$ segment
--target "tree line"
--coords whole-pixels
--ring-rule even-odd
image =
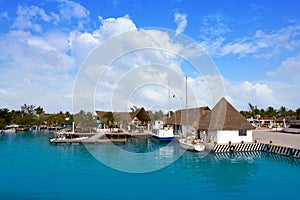
[[[20,110],[11,110],[11,111],[7,108],[1,108],[0,111],[0,129],[4,129],[6,125],[17,124],[17,125],[36,126],[46,125],[47,126],[59,126],[69,124],[71,124],[73,120],[73,115],[68,112],[63,112],[61,111],[57,113],[51,114],[47,114],[41,106],[35,107],[37,106],[24,104],[20,108]]]
[[[295,111],[284,106],[282,106],[278,109],[276,109],[271,106],[267,107],[266,109],[260,108],[259,109],[256,105],[252,105],[250,102],[249,105],[249,110],[247,111],[241,111],[239,112],[247,118],[270,118],[289,117],[295,117],[296,119],[300,119],[300,108],[296,109]]]

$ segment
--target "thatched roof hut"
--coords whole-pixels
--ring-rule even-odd
[[[212,130],[248,130],[254,129],[254,128],[245,117],[241,114],[223,97],[205,117],[200,123],[199,126],[199,130],[203,131]]]
[[[206,107],[192,108],[179,110],[175,111],[175,113],[166,120],[165,124],[172,125],[190,125],[195,127],[196,129],[198,126],[200,121],[204,119],[204,118],[210,111],[209,107],[205,106]]]
[[[143,122],[147,122],[151,121],[151,120],[148,114],[143,107],[139,109],[138,109],[135,111],[130,113],[131,118],[134,119],[135,117],[139,120]]]
[[[151,120],[144,108],[143,107],[133,112],[118,112],[100,111],[96,111],[96,113],[98,117],[102,122],[102,123],[106,123],[108,119],[109,113],[110,113],[113,115],[114,121],[118,123],[119,124],[129,124],[132,120],[136,119],[142,122],[148,122]]]

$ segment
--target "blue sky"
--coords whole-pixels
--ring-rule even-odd
[[[25,103],[43,106],[47,112],[72,111],[72,101],[74,89],[74,84],[82,63],[86,57],[95,47],[114,35],[131,30],[139,30],[146,27],[165,28],[173,30],[189,36],[205,49],[215,63],[223,79],[226,98],[239,110],[247,110],[249,102],[262,108],[269,106],[278,108],[282,105],[292,109],[299,109],[300,47],[300,21],[299,6],[296,1],[208,1],[184,0],[162,1],[155,0],[151,1],[119,0],[108,1],[104,0],[72,1],[61,0],[31,1],[0,0],[0,107],[7,107],[11,109],[19,109],[21,105]],[[102,100],[96,107],[103,110],[110,109],[109,104],[105,105],[102,101],[110,102],[112,97],[108,93],[109,88],[98,87],[98,98]],[[208,94],[200,94],[197,101],[199,106],[204,105],[213,106],[213,102],[208,98]],[[191,77],[190,84],[192,88],[201,88],[201,78]],[[143,101],[130,103],[140,105],[144,101],[149,110],[152,101],[141,95],[136,95]],[[191,73],[182,65],[181,70],[182,75]],[[177,62],[174,66],[181,65]]]

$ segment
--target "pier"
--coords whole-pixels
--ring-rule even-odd
[[[300,158],[300,134],[294,134],[278,132],[261,131],[255,130],[253,133],[253,141],[256,142],[248,143],[217,144],[207,143],[205,147],[215,153],[250,152],[267,152],[296,158]],[[67,137],[56,137],[50,140],[50,142],[55,144],[68,143],[66,144],[78,143],[83,144],[92,143],[96,144],[101,143],[125,143],[131,138],[149,138],[150,136],[149,132],[140,133],[118,132],[92,133],[77,133],[79,132],[71,133],[66,133]]]
[[[222,144],[207,144],[207,148],[211,150],[212,152],[217,153],[240,152],[251,152],[260,151],[292,157],[300,159],[300,134],[296,134],[277,132],[262,131],[255,130],[253,133],[253,140],[256,142],[250,143],[244,143]]]
[[[119,132],[115,132],[95,133],[87,133],[73,132],[75,133],[69,132],[65,132],[67,133],[61,134],[55,133],[55,137],[51,139],[50,140],[51,143],[56,144],[69,143],[67,144],[76,143],[93,143],[97,144],[98,143],[110,143],[108,142],[117,143],[124,143],[128,141],[128,139],[133,138],[147,138],[150,136],[148,132],[143,133],[139,133]]]

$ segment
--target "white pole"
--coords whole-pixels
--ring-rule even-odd
[[[76,132],[75,131],[75,122],[73,120],[72,125],[72,133]]]
[[[169,110],[168,113],[169,111],[168,115],[169,119],[171,115],[170,114],[170,93],[169,80],[168,82],[168,104],[169,108],[167,109]]]

